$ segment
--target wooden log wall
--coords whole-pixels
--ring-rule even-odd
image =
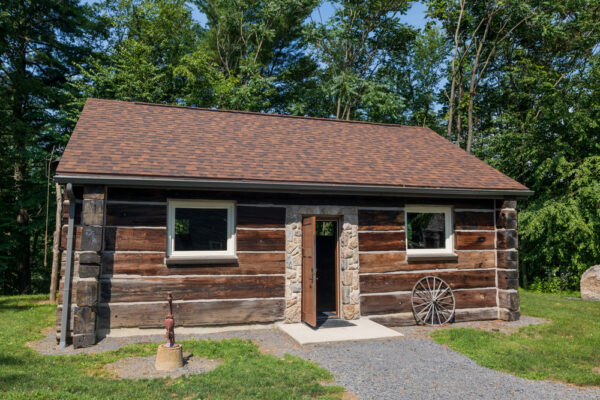
[[[383,323],[395,325],[414,322],[410,305],[410,292],[416,280],[427,275],[436,275],[447,281],[453,288],[457,305],[456,321],[480,319],[518,319],[516,211],[513,203],[490,200],[457,201],[437,200],[431,203],[452,205],[457,261],[407,262],[403,199],[331,197],[214,192],[151,190],[108,188],[98,296],[97,319],[98,329],[126,327],[163,327],[166,293],[172,290],[176,299],[174,306],[179,326],[272,322],[283,318],[285,306],[285,214],[287,205],[302,204],[336,204],[357,206],[359,210],[359,249],[361,314]],[[232,264],[165,265],[167,198],[185,198],[237,200],[236,215],[237,262]],[[75,226],[74,276],[78,276],[82,236],[81,218],[82,204],[78,199]],[[62,245],[66,248],[66,236],[68,207],[64,207]],[[77,299],[77,285],[73,285],[73,299]],[[410,204],[429,202],[410,199]],[[61,301],[63,282],[59,284]],[[60,322],[60,305],[56,322]]]
[[[458,258],[454,261],[406,261],[406,240],[403,208],[369,208],[359,209],[359,253],[361,305],[361,315],[369,316],[376,321],[390,325],[415,324],[411,306],[411,292],[414,285],[420,278],[430,275],[437,276],[445,280],[453,288],[456,304],[456,321],[460,321],[498,318],[498,301],[496,251],[497,232],[495,202],[491,200],[473,201],[458,201],[453,204],[453,214],[455,249]],[[510,252],[506,257],[515,257]],[[512,279],[507,273],[506,279]]]
[[[109,188],[108,194],[105,236],[105,246],[102,256],[102,273],[100,281],[100,304],[98,310],[99,329],[127,327],[162,327],[166,309],[165,300],[168,292],[172,291],[175,298],[174,309],[178,326],[190,326],[224,324],[263,323],[282,319],[284,314],[285,266],[285,207],[238,203],[236,208],[237,222],[236,234],[238,262],[232,263],[166,265],[167,219],[167,198],[174,195],[163,191],[135,191],[128,189]]]

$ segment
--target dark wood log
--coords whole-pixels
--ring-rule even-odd
[[[129,204],[111,204],[110,201],[107,205],[106,225],[113,226],[167,226],[167,205],[161,205]]]
[[[83,205],[81,219],[81,224],[85,226],[86,225],[102,225],[104,218],[104,199],[83,199]]]
[[[503,201],[499,201],[498,208],[503,209],[510,208],[514,209],[517,205],[517,201],[515,200],[505,200]]]
[[[510,291],[498,290],[498,297],[499,307],[505,308],[509,310],[513,310],[514,311],[519,310],[520,303],[519,294],[517,291]]]
[[[499,310],[499,319],[506,321],[516,321],[520,319],[520,311],[512,311],[507,309],[501,308]]]
[[[497,230],[497,249],[507,249],[518,248],[518,236],[516,230],[505,230]]]
[[[518,272],[515,270],[498,270],[498,288],[501,289],[514,289],[514,290],[518,289]]]
[[[406,270],[410,268],[408,263],[405,261],[406,253],[402,252],[398,253],[394,252],[395,253],[359,253],[359,263],[360,273],[392,272],[395,271]]]
[[[394,294],[370,296],[360,296],[360,309],[361,315],[371,315],[386,314],[406,312],[412,312],[411,299],[411,293],[407,293],[403,294]]]
[[[142,189],[138,188],[116,187],[109,187],[107,193],[107,198],[110,204],[111,201],[123,201],[158,202],[166,202],[167,198],[167,193],[165,190],[157,189]]]
[[[405,253],[363,253],[359,254],[360,273],[367,273],[390,272],[398,271],[427,270],[455,268],[464,269],[494,268],[494,251],[462,251],[458,253],[458,261],[429,261],[407,262],[405,259]]]
[[[95,307],[98,302],[98,280],[80,280],[75,283],[76,288],[76,292],[74,297],[76,305],[80,307],[84,306]]]
[[[456,310],[455,317],[455,322],[479,321],[484,320],[494,320],[498,319],[498,312],[496,308],[489,308],[487,309],[476,309]]]
[[[79,250],[81,247],[81,239],[82,227],[80,226],[74,226],[74,231],[73,233],[75,238],[74,249],[75,250]],[[65,250],[67,246],[67,241],[68,225],[63,225],[61,235],[61,250]]]
[[[92,307],[84,307],[76,306],[73,311],[73,334],[82,334],[95,333],[96,323],[96,313]]]
[[[237,227],[256,228],[281,228],[285,227],[286,209],[283,207],[264,207],[242,206],[237,206]]]
[[[358,210],[359,230],[373,230],[377,231],[400,230],[404,229],[404,211],[379,210]]]
[[[496,307],[496,291],[495,287],[490,289],[463,290],[453,291],[456,309],[475,308]]]
[[[65,226],[68,224],[69,212],[69,201],[63,201],[62,211],[62,215],[61,222],[62,220],[62,225]],[[76,202],[74,221],[74,225],[81,225],[82,204],[81,202]]]
[[[517,229],[518,221],[517,210],[497,210],[497,228],[513,229]]]
[[[228,300],[205,302],[174,302],[173,309],[177,326],[191,326],[260,323],[272,322],[283,319],[284,315],[285,303],[284,299],[255,299],[251,300],[233,301]],[[146,328],[164,328],[164,316],[169,311],[166,302],[149,304],[100,304],[98,308],[98,329],[112,329],[125,327]]]
[[[509,269],[518,269],[518,250],[509,250],[507,251],[497,251],[497,264],[498,268]]]
[[[406,312],[402,313],[399,313],[373,316],[369,318],[371,320],[382,325],[389,327],[405,326],[409,326],[416,325],[416,321],[412,312]]]
[[[474,229],[485,230],[494,229],[494,212],[476,212],[465,211],[461,212],[454,212],[454,219],[455,229]]]
[[[456,248],[461,250],[494,249],[495,232],[455,232],[456,242]]]
[[[361,296],[361,315],[391,314],[392,313],[412,312],[412,297],[410,293],[405,293],[401,294],[391,294],[368,296]],[[462,290],[454,291],[455,303],[456,309],[492,307],[496,307],[496,289]]]
[[[101,302],[133,302],[156,301],[164,300],[168,292],[172,292],[176,299],[185,300],[212,299],[257,298],[280,297],[284,296],[284,276],[184,276],[175,278],[160,278],[156,277],[140,278],[114,278],[101,280]]]
[[[180,266],[165,265],[165,253],[119,253],[105,252],[102,257],[102,275],[124,275],[129,274],[147,276],[182,275],[224,275],[285,274],[285,253],[238,253],[238,263],[228,264],[206,264],[198,265],[188,264]]]
[[[359,251],[378,251],[401,250],[406,250],[405,236],[405,232],[359,232]]]
[[[237,251],[285,251],[285,230],[242,230],[238,229],[236,234],[237,238]]]
[[[401,274],[384,274],[360,275],[360,283],[361,293],[380,293],[402,291],[411,291],[415,283],[423,277],[430,275],[437,276],[446,281],[452,289],[478,288],[495,287],[495,270],[470,270],[448,271],[441,270],[434,272],[420,272]]]
[[[81,233],[81,241],[79,249],[81,250],[99,252],[102,250],[102,244],[103,228],[100,226],[87,226],[83,225]]]
[[[494,210],[494,200],[484,199],[420,199],[414,198],[416,199],[411,198],[406,201],[406,205],[425,205],[429,204],[436,205],[448,205],[452,206],[457,209],[479,209]]]
[[[101,185],[85,185],[83,188],[83,198],[86,199],[104,199],[105,195],[105,186]]]
[[[126,228],[120,227],[116,228],[108,226],[105,230],[105,250],[110,251],[118,250],[125,251],[166,251],[166,244],[167,238],[166,233],[166,229],[144,229]]]

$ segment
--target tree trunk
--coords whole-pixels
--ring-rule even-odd
[[[58,278],[60,267],[60,251],[59,251],[62,220],[62,195],[60,183],[55,183],[56,191],[56,217],[55,230],[53,236],[53,249],[52,266],[50,288],[50,302],[56,302],[56,297]]]
[[[464,11],[464,7],[465,3],[464,0],[460,0],[460,12],[454,37],[454,52],[453,50],[451,73],[452,73],[451,80],[451,89],[449,99],[449,114],[447,130],[447,139],[450,140],[452,132],[452,125],[454,114],[455,93],[456,81],[456,60],[458,56],[459,40],[459,35],[462,18]]]
[[[22,204],[23,167],[19,161],[16,161],[14,168],[15,192],[15,198],[18,209],[16,219],[17,228],[15,236],[17,244],[15,253],[17,260],[17,269],[18,279],[17,288],[19,293],[24,294],[29,293],[31,289],[31,275],[30,256],[31,252],[30,245],[30,236],[28,230],[29,218],[29,214]]]

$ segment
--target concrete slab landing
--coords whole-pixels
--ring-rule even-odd
[[[367,318],[359,318],[361,319],[349,321],[355,325],[352,326],[314,329],[303,323],[287,324],[277,324],[280,330],[288,335],[300,345],[322,343],[346,341],[354,341],[380,339],[405,336],[403,334],[379,324]]]

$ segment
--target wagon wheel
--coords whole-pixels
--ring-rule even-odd
[[[414,316],[418,323],[429,324],[429,325],[442,324],[449,322],[454,317],[455,304],[455,300],[451,289],[447,283],[438,277],[432,276],[426,276],[418,281],[413,287],[412,296],[412,307]]]

